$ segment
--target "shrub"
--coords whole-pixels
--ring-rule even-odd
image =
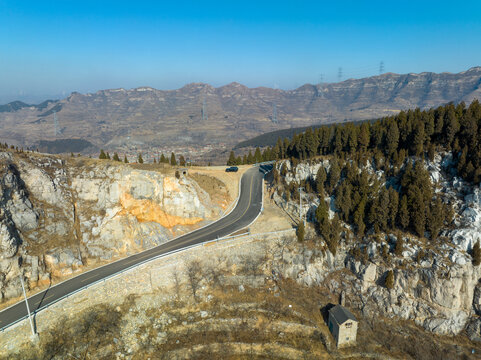
[[[401,234],[398,234],[397,239],[395,246],[395,250],[394,251],[395,255],[400,256],[401,256],[403,251],[404,251],[404,242]]]
[[[387,289],[392,289],[394,286],[394,274],[392,270],[389,270],[387,273],[384,284]]]
[[[296,231],[297,239],[299,242],[303,242],[304,241],[305,233],[305,229],[303,221],[301,220],[298,226]]]
[[[472,258],[473,258],[472,262],[474,266],[479,266],[481,263],[481,248],[479,242],[479,240],[473,247],[472,254]]]

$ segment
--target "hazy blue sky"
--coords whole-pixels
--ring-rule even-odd
[[[106,88],[148,86],[163,89],[178,88],[189,82],[207,82],[217,86],[236,81],[251,87],[266,86],[290,89],[306,83],[319,83],[321,73],[325,82],[337,81],[338,68],[343,67],[343,79],[379,74],[379,62],[384,61],[386,71],[400,73],[430,71],[458,72],[480,64],[481,1],[300,1],[141,1],[64,0],[60,1],[0,1],[0,101],[39,99],[49,96],[68,95],[71,91],[91,92]]]

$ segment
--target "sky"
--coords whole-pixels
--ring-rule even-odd
[[[16,100],[39,102],[48,98],[62,98],[74,91],[85,93],[109,88],[149,86],[160,89],[175,89],[192,82],[204,82],[218,87],[235,81],[250,87],[264,86],[286,89],[293,89],[306,83],[335,82],[339,79],[339,68],[343,68],[340,80],[378,75],[383,61],[385,72],[403,73],[428,71],[439,72],[459,72],[481,64],[481,47],[478,42],[481,31],[481,1],[340,1],[190,1],[180,0],[134,1],[70,0],[56,1],[0,0],[0,103]]]

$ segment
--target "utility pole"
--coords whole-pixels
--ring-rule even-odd
[[[34,328],[33,321],[31,317],[31,315],[28,302],[24,285],[23,276],[24,275],[20,274],[20,278],[23,292],[26,304],[27,310],[31,328],[32,333],[32,337],[33,335],[35,338],[36,334]]]

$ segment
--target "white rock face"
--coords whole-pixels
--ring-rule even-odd
[[[5,261],[0,270],[5,276],[0,278],[0,299],[16,296],[14,277],[18,275],[18,263],[22,264],[20,269],[30,280],[30,285],[34,286],[39,282],[49,281],[50,275],[61,276],[68,275],[84,265],[85,260],[90,258],[109,259],[115,256],[123,256],[164,243],[175,236],[202,225],[221,214],[222,208],[212,203],[208,194],[194,181],[186,177],[167,176],[155,171],[138,170],[119,164],[96,162],[76,167],[54,157],[29,155],[16,157],[0,151],[0,261]],[[36,245],[37,254],[23,256],[30,244]]]
[[[305,180],[309,178],[316,179],[317,173],[320,167],[323,166],[328,174],[330,167],[330,162],[326,160],[319,163],[313,164],[309,164],[305,162],[299,163],[295,169],[295,176],[293,176],[291,171],[288,172],[285,179],[287,184],[289,184],[293,181],[300,182],[301,180]],[[286,163],[288,170],[291,170],[291,165],[290,161],[282,161],[277,164],[279,172],[283,163]]]
[[[296,256],[289,257],[284,270],[284,275],[309,286],[324,285],[332,292],[337,293],[345,291],[352,304],[356,304],[365,316],[372,316],[377,313],[389,317],[398,317],[415,322],[428,330],[438,334],[459,334],[469,323],[472,338],[481,339],[481,321],[476,321],[475,313],[481,315],[481,266],[474,267],[469,252],[477,241],[481,242],[481,190],[479,186],[471,186],[453,174],[446,178],[446,167],[452,165],[452,157],[449,153],[436,156],[433,162],[427,161],[426,167],[430,174],[431,180],[439,185],[437,191],[455,203],[457,229],[445,233],[448,241],[430,252],[429,256],[421,259],[419,264],[415,262],[416,255],[424,245],[416,239],[405,239],[405,248],[402,254],[390,268],[380,258],[380,248],[374,243],[367,244],[366,249],[370,261],[365,264],[355,260],[348,254],[350,246],[342,241],[334,258],[330,252],[313,254],[311,259],[297,260]],[[304,180],[318,170],[309,165],[300,163],[295,170],[295,176],[290,175],[286,176],[286,182]],[[388,290],[383,285],[388,270],[394,270],[395,284],[393,289]],[[276,202],[287,209],[299,211],[294,203],[287,203],[275,193],[273,197]],[[330,274],[342,270],[341,283],[330,279]],[[349,269],[355,275],[351,280],[344,270]],[[375,169],[371,168],[370,174],[375,174]],[[330,212],[335,212],[336,208],[331,208]]]
[[[0,222],[0,259],[13,257],[16,254],[19,243],[19,239],[16,236],[12,223],[5,219]]]
[[[476,242],[481,242],[481,190],[479,187],[475,187],[472,192],[465,196],[464,203],[466,204],[461,212],[461,224],[459,228],[454,230],[450,235],[454,244],[455,244],[461,249],[465,251],[470,251]]]

